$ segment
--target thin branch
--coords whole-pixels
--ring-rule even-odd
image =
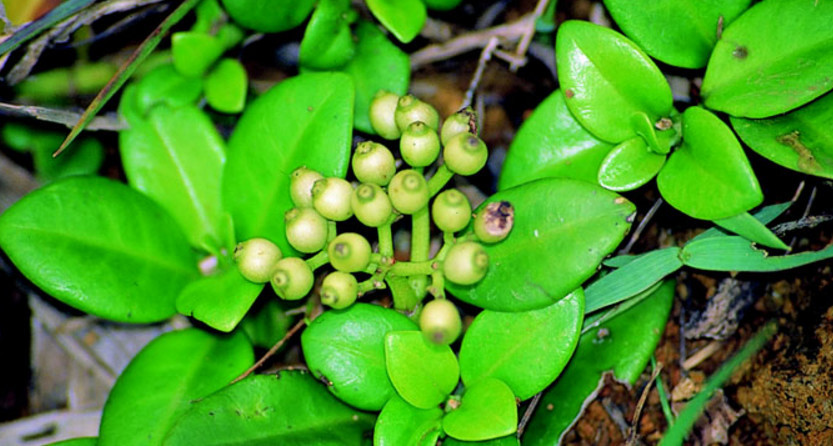
[[[521,438],[527,425],[530,420],[542,397],[543,392],[538,392],[532,399],[526,409],[519,423],[516,436],[519,440]]]
[[[27,106],[4,103],[0,102],[0,115],[4,115],[17,117],[32,118],[48,122],[56,123],[71,128],[78,122],[82,114],[75,111],[36,106]],[[126,124],[122,121],[114,114],[109,114],[94,118],[87,127],[88,130],[97,130],[118,131],[127,128]]]
[[[306,319],[301,319],[274,345],[252,366],[239,376],[229,383],[234,384],[240,380],[244,379],[260,367],[283,346],[286,341],[288,340],[306,324]]]
[[[483,50],[479,59],[477,67],[472,77],[469,87],[466,92],[463,104],[462,103],[460,109],[466,108],[472,104],[473,97],[482,77],[482,75],[488,62],[491,60],[492,54],[496,49],[499,42],[497,37],[492,36],[489,40],[488,44]]]
[[[633,246],[639,238],[647,225],[647,224],[653,217],[663,202],[663,198],[658,198],[646,214],[644,218],[642,219],[626,245],[623,249],[619,251],[618,255],[624,255],[630,252]]]
[[[692,370],[705,360],[718,351],[723,345],[723,341],[713,341],[701,349],[694,354],[688,357],[682,364],[682,368],[685,370]]]
[[[626,444],[628,445],[632,445],[636,444],[638,431],[638,425],[644,405],[650,392],[652,385],[663,368],[661,362],[653,371],[651,377],[646,384],[641,395],[636,407],[629,431],[630,430]]]
[[[532,14],[532,19],[528,23],[527,28],[521,38],[516,48],[515,53],[519,58],[523,58],[525,61],[525,55],[535,33],[537,20],[544,12],[550,0],[539,0]],[[523,64],[518,64],[514,63],[510,65],[510,71],[515,72],[526,63]]]

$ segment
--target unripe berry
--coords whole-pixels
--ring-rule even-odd
[[[351,274],[339,271],[334,271],[324,278],[321,288],[321,302],[335,309],[342,309],[351,305],[356,301],[358,293],[358,284],[356,278]]]
[[[290,194],[292,201],[297,207],[302,208],[312,207],[312,189],[315,182],[324,177],[319,173],[303,166],[294,170],[290,177]]]
[[[488,150],[484,142],[476,136],[470,133],[464,132],[452,137],[445,146],[443,151],[444,161],[447,167],[453,172],[464,176],[471,175],[477,172],[485,166],[488,156]]]
[[[369,243],[366,238],[356,233],[344,233],[339,235],[331,241],[328,247],[329,260],[333,267],[337,270],[349,273],[363,271],[369,265],[371,253],[371,248]]]
[[[312,270],[305,261],[297,257],[288,257],[279,261],[276,265],[270,281],[274,291],[280,298],[287,300],[296,300],[301,299],[307,295],[312,289],[314,282],[314,275]]]
[[[443,272],[446,279],[456,284],[463,285],[472,285],[480,281],[485,275],[489,266],[489,257],[482,245],[476,242],[471,241],[467,241],[455,245],[449,250],[443,264]]]
[[[432,106],[418,99],[412,95],[408,94],[399,98],[395,114],[395,121],[400,131],[404,132],[410,124],[420,120],[435,131],[439,130],[439,114]]]
[[[443,145],[446,145],[450,139],[460,133],[466,132],[477,135],[477,129],[476,116],[471,107],[466,107],[446,119],[443,124],[441,131],[441,141]]]
[[[360,184],[354,191],[351,200],[351,206],[356,217],[362,224],[371,227],[379,227],[387,222],[392,212],[392,206],[389,197],[381,187],[377,185],[369,183]]]
[[[399,96],[386,90],[379,90],[376,94],[370,105],[370,123],[374,130],[383,138],[390,140],[394,140],[400,137],[401,133],[395,122],[395,111],[397,107]]]
[[[327,220],[312,208],[293,208],[285,213],[285,229],[287,240],[293,248],[303,253],[311,253],[318,252],[326,246],[328,231]]]
[[[417,121],[410,124],[403,133],[400,142],[400,152],[403,159],[407,164],[416,167],[423,167],[431,165],[439,156],[440,148],[439,138],[435,130],[429,127],[421,121]]]
[[[456,232],[461,230],[466,227],[471,219],[472,210],[469,200],[463,193],[456,189],[449,189],[440,193],[435,199],[432,206],[432,217],[436,225],[441,231],[448,232]]]
[[[514,209],[510,202],[507,201],[491,202],[481,209],[476,215],[473,227],[475,235],[484,243],[496,243],[505,239],[509,234],[513,226],[514,220]]]
[[[389,149],[383,145],[372,141],[366,141],[358,144],[352,158],[352,165],[353,173],[360,182],[367,183],[376,184],[380,186],[384,186],[388,184],[396,171],[395,160]]]
[[[275,264],[281,259],[282,253],[279,247],[269,240],[264,238],[253,238],[246,241],[239,243],[235,248],[233,256],[243,277],[252,282],[259,283],[264,283],[269,281]]]
[[[395,209],[403,214],[409,215],[417,212],[427,206],[430,196],[428,187],[423,175],[416,171],[407,169],[399,172],[393,177],[388,188],[388,192],[391,201]]]
[[[352,216],[352,210],[350,204],[353,189],[351,184],[347,181],[340,178],[331,177],[316,181],[312,189],[313,203],[313,207],[320,215],[329,220],[338,221],[342,221],[346,220]]]
[[[420,314],[419,326],[426,339],[435,344],[442,345],[448,345],[455,341],[462,331],[462,322],[458,311],[455,305],[446,299],[436,299],[427,303]]]

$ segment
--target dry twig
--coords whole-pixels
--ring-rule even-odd
[[[259,368],[284,345],[285,342],[289,339],[297,332],[304,327],[307,322],[305,319],[301,319],[274,345],[252,366],[239,376],[230,382],[230,384],[234,384],[239,381],[245,378]]]

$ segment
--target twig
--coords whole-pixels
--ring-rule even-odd
[[[649,394],[652,385],[662,369],[662,364],[657,364],[657,367],[653,371],[651,377],[646,384],[641,395],[636,407],[634,415],[631,424],[626,445],[632,445],[636,444],[636,439],[638,431],[638,425],[645,402]]]
[[[632,235],[627,244],[623,249],[619,251],[618,255],[624,255],[630,252],[633,246],[641,235],[647,224],[653,217],[663,202],[663,198],[658,198],[646,214],[644,218],[642,219]]]
[[[682,368],[685,370],[690,370],[696,367],[705,360],[718,351],[719,351],[723,344],[721,341],[713,341],[689,357],[682,363]]]
[[[516,436],[519,440],[522,436],[526,426],[530,420],[534,412],[542,397],[543,392],[538,392],[532,399],[526,409],[518,425]]]
[[[777,234],[784,234],[784,233],[800,229],[808,228],[812,228],[820,224],[833,220],[833,215],[820,215],[816,216],[803,217],[796,221],[782,223],[773,227],[771,230]]]
[[[282,347],[285,342],[290,338],[306,324],[306,319],[301,319],[274,345],[252,366],[239,376],[229,383],[234,384],[248,376],[261,366]]]
[[[63,125],[71,129],[80,118],[83,113],[67,110],[36,106],[24,106],[0,102],[0,115],[19,117],[31,118]],[[97,130],[118,131],[127,128],[127,125],[114,114],[109,114],[94,118],[88,126],[87,130]]]
[[[800,220],[798,221],[805,220],[808,216],[815,199],[817,191],[817,187],[814,186],[810,194],[810,196],[806,205],[804,211]],[[793,236],[789,244],[789,251],[791,252],[797,240],[797,236]]]
[[[537,19],[543,14],[550,0],[539,0],[532,14],[533,18],[529,23],[516,48],[515,53],[519,58],[525,58],[525,55],[535,33]],[[518,64],[514,63],[510,65],[510,70],[515,73],[521,66],[525,65],[525,61],[524,64]]]
[[[499,42],[497,38],[493,36],[489,40],[487,46],[482,50],[475,73],[473,75],[468,89],[465,95],[464,101],[460,108],[461,109],[465,108],[471,105],[476,90],[480,82],[487,63],[490,61],[493,53],[496,49]]]

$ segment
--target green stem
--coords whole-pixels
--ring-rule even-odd
[[[377,228],[379,248],[379,252],[382,256],[392,258],[394,254],[393,242],[392,235],[392,225],[393,217],[389,222]]]
[[[429,179],[428,183],[429,193],[432,197],[438,193],[448,182],[452,178],[454,174],[445,164],[441,164],[435,174]]]
[[[358,292],[360,296],[365,293],[373,290],[386,288],[385,282],[382,280],[380,280],[374,276],[364,281],[358,283]]]
[[[429,207],[425,206],[424,208],[412,215],[412,234],[410,262],[423,262],[429,260],[430,246],[430,220]],[[428,276],[417,276],[412,278],[411,283],[414,288],[418,298],[421,299],[425,296],[428,280]]]
[[[432,281],[428,291],[436,298],[441,299],[445,299],[444,286],[444,276],[441,271],[437,270],[432,273],[431,276]]]
[[[325,250],[320,250],[317,254],[310,258],[305,260],[310,268],[314,271],[318,268],[328,263],[329,261],[328,252]]]
[[[420,262],[397,262],[390,268],[389,273],[396,276],[427,276],[433,274],[436,270],[434,267],[436,263],[433,259]]]
[[[328,229],[327,240],[328,244],[334,239],[336,238],[337,234],[337,229],[336,222],[334,221],[328,221]]]
[[[669,426],[674,424],[675,419],[670,406],[668,397],[664,389],[663,383],[659,374],[656,379],[656,386],[664,416],[665,416]],[[656,370],[657,366],[656,358],[653,354],[650,359],[651,360],[652,370]]]

